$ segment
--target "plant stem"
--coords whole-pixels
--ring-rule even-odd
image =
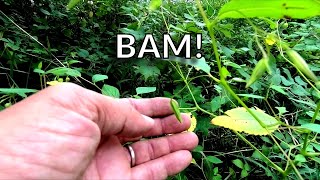
[[[233,131],[237,136],[245,142],[251,147],[257,151],[263,158],[271,164],[271,166],[282,174],[284,174],[284,170],[278,166],[272,161],[267,157],[257,148],[242,135],[239,133],[235,131]]]
[[[301,151],[301,154],[305,155],[309,154],[306,152],[306,149],[309,143],[308,142],[309,137],[311,133],[312,132],[308,132],[308,133],[305,138],[304,141],[303,147]],[[315,111],[315,113],[311,121],[311,123],[314,123],[319,112],[320,108],[320,102],[319,102]]]

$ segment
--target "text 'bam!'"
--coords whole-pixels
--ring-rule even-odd
[[[143,40],[142,45],[138,48],[135,37],[133,35],[125,34],[117,34],[117,58],[125,59],[134,57],[139,58],[143,58],[147,55],[151,55],[158,59],[169,59],[169,55],[170,49],[175,56],[181,56],[187,59],[191,59],[193,56],[199,59],[203,56],[200,51],[202,46],[202,34],[197,34],[193,39],[190,34],[187,34],[182,37],[180,43],[176,45],[169,34],[164,34],[162,42],[156,42],[155,38],[150,34],[145,36]],[[192,50],[192,42],[195,44]],[[192,52],[193,49],[195,53],[193,55]],[[163,47],[160,49],[157,47]]]

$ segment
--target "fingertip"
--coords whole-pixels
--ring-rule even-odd
[[[181,162],[179,169],[180,168],[178,171],[181,171],[186,168],[191,164],[192,160],[192,155],[190,151],[186,150],[182,150],[175,152],[179,154],[176,158],[177,162]]]
[[[194,140],[194,147],[191,149],[193,149],[198,145],[199,141],[199,139],[196,133],[192,132],[188,132],[190,133],[190,138],[193,142]]]
[[[155,122],[156,121],[152,118],[148,116],[144,115],[141,116],[144,118],[147,128],[149,126],[151,128],[154,126]]]
[[[187,128],[187,129],[190,128],[191,124],[191,118],[189,113],[181,113],[181,116],[183,120],[183,122]]]

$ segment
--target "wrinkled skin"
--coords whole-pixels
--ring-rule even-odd
[[[175,117],[170,107],[170,99],[164,98],[142,99],[115,99],[104,96],[71,83],[61,83],[63,84],[47,88],[5,110],[0,113],[0,179],[164,179],[181,171],[189,165],[192,159],[190,151],[198,144],[198,137],[193,133],[183,133],[190,125],[190,120],[187,115],[183,115],[184,122],[180,124]],[[126,141],[136,141],[132,146],[136,155],[136,166],[130,167],[130,156],[127,149],[122,146]],[[137,142],[142,137],[160,136],[166,134],[174,134],[153,139],[149,137]]]

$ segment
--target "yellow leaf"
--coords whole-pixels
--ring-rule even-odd
[[[258,108],[254,109],[252,107],[251,111],[264,123],[265,128],[261,126],[257,120],[244,108],[243,107],[239,107],[225,112],[226,115],[218,116],[213,119],[212,119],[211,123],[215,125],[220,126],[234,130],[240,132],[244,132],[253,135],[266,135],[271,133],[278,129],[280,124],[279,123],[275,118],[267,114],[263,111]]]
[[[51,81],[46,83],[49,84],[47,85],[54,86],[60,84],[62,82],[56,81]]]
[[[276,38],[274,34],[268,34],[265,40],[268,45],[271,46],[275,44],[276,42]]]
[[[197,124],[197,120],[196,119],[191,113],[186,113],[190,116],[191,120],[191,124],[188,130],[186,131],[190,132],[193,132],[195,129]]]

